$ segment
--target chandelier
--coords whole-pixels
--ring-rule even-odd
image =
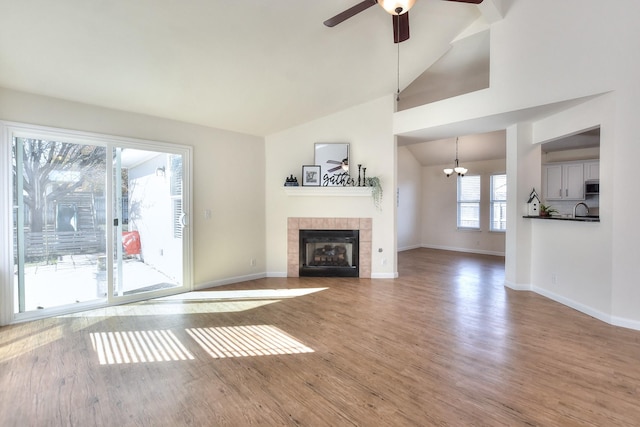
[[[456,137],[456,155],[455,159],[454,168],[445,168],[443,171],[446,175],[448,178],[454,172],[458,174],[458,176],[464,176],[468,171],[468,169],[461,166],[459,166],[458,155],[458,137]]]

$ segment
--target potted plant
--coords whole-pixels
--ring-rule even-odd
[[[381,207],[382,196],[383,192],[379,177],[367,177],[365,184],[367,186],[372,187],[372,196],[374,204],[379,210]]]
[[[554,208],[549,205],[541,204],[540,205],[539,212],[540,216],[544,216],[546,217],[550,216],[555,213],[558,213],[557,209]]]

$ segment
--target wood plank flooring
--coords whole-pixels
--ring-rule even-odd
[[[614,327],[533,293],[505,289],[503,258],[421,249],[399,253],[399,280],[323,278],[271,278],[215,288],[185,298],[156,300],[0,328],[0,426],[240,426],[640,426],[640,332]]]

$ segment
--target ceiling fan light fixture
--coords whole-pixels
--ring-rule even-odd
[[[385,10],[390,14],[395,15],[399,15],[403,14],[407,12],[412,8],[415,3],[415,0],[378,0],[378,4]]]

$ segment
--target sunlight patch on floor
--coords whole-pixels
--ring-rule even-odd
[[[290,289],[258,289],[236,290],[228,290],[218,291],[214,290],[208,291],[195,291],[156,299],[155,301],[172,301],[176,300],[185,301],[195,301],[226,300],[265,299],[278,299],[293,298],[314,293],[328,289],[329,288],[292,288]]]
[[[151,330],[146,331],[102,332],[90,334],[91,341],[98,358],[100,365],[124,364],[156,362],[193,360],[194,356],[184,347],[170,330]]]
[[[93,317],[104,318],[112,316],[157,316],[184,314],[224,313],[248,311],[259,307],[278,302],[283,299],[293,298],[310,294],[328,289],[329,288],[296,288],[294,289],[267,289],[245,290],[211,291],[196,291],[121,305],[108,307],[66,315],[63,317],[75,317],[86,318]]]
[[[290,354],[309,353],[314,351],[276,327],[268,325],[251,325],[247,326],[214,327],[206,328],[190,328],[185,331],[213,358],[223,358]]]
[[[85,318],[92,317],[105,318],[113,316],[158,316],[188,314],[225,313],[246,311],[266,305],[278,302],[280,300],[260,300],[243,301],[199,302],[167,301],[159,302],[155,300],[151,300],[138,303],[132,303],[120,306],[115,306],[67,315],[64,317],[80,317]]]

